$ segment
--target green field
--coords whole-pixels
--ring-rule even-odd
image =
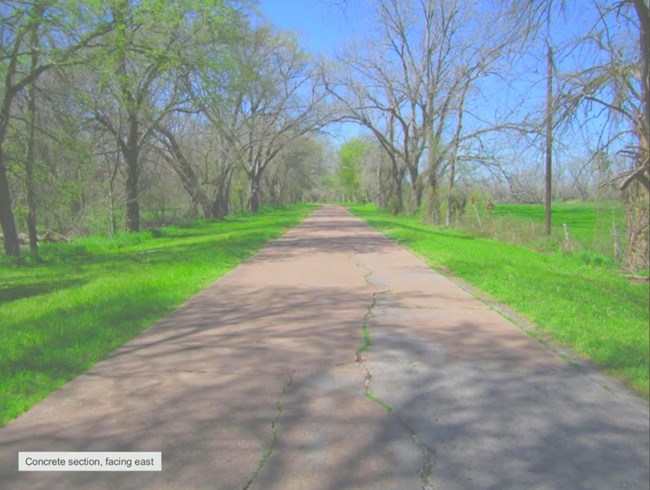
[[[113,350],[177,307],[191,296],[249,257],[266,243],[302,220],[315,206],[302,205],[245,217],[233,217],[217,222],[200,221],[184,226],[169,227],[133,234],[121,234],[114,238],[92,237],[76,240],[69,244],[50,244],[41,246],[42,262],[27,258],[18,263],[9,259],[0,260],[0,410],[0,425],[17,416],[52,391],[96,363]]]
[[[524,318],[532,322],[542,333],[561,345],[570,347],[575,353],[591,362],[606,372],[624,381],[643,397],[648,398],[649,337],[648,333],[649,311],[647,283],[632,283],[614,269],[587,264],[579,254],[553,253],[535,251],[523,246],[473,236],[466,232],[435,228],[421,223],[417,217],[394,216],[374,209],[374,205],[352,206],[351,211],[390,237],[406,246],[424,258],[434,267],[444,267],[498,301],[512,307]],[[586,234],[590,225],[585,225]]]
[[[518,243],[531,244],[540,248],[567,247],[575,251],[580,250],[592,252],[601,256],[601,259],[616,260],[614,241],[617,235],[621,246],[625,245],[624,229],[625,219],[621,203],[614,201],[590,202],[554,202],[552,206],[552,236],[549,240],[543,236],[544,232],[545,212],[543,204],[497,204],[491,213],[484,212],[485,227],[494,230],[489,235]],[[569,244],[565,240],[564,223],[568,226]],[[522,234],[522,239],[518,239],[516,233]]]

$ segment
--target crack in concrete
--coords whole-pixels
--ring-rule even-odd
[[[373,293],[371,303],[366,313],[363,318],[361,329],[364,337],[364,343],[356,352],[357,357],[356,361],[365,372],[364,381],[365,397],[378,404],[387,411],[389,415],[394,416],[398,421],[400,425],[409,435],[412,441],[424,455],[425,462],[418,473],[418,475],[422,483],[422,490],[434,490],[434,485],[432,479],[432,475],[435,464],[435,452],[418,435],[416,431],[401,414],[394,409],[389,403],[381,399],[374,394],[370,388],[370,384],[373,376],[366,364],[366,360],[362,353],[367,351],[372,344],[371,335],[368,325],[370,319],[374,312],[377,302],[377,296],[380,294],[391,294],[390,288],[382,284],[383,291]],[[352,258],[356,253],[349,257],[358,267],[365,270],[364,280],[371,285],[377,286],[378,284],[373,283],[368,279],[374,272]]]
[[[277,426],[284,411],[282,401],[293,381],[293,377],[295,373],[295,370],[289,374],[285,374],[288,379],[283,388],[283,389],[276,402],[277,411],[276,415],[271,424],[271,430],[272,434],[271,441],[267,450],[262,456],[256,468],[252,473],[250,478],[243,488],[243,490],[248,490],[257,478],[259,474],[265,466],[270,458],[277,443]]]
[[[362,362],[363,358],[363,353],[368,350],[372,343],[371,339],[370,332],[367,325],[369,319],[376,305],[377,301],[377,294],[384,294],[383,293],[373,293],[372,298],[371,304],[363,318],[361,328],[363,334],[364,340],[364,344],[356,350],[356,354],[357,358],[357,362]]]
[[[423,454],[426,460],[419,473],[420,480],[422,481],[422,490],[434,490],[434,485],[432,479],[432,475],[435,462],[435,452],[423,441],[419,437],[415,430],[402,415],[393,410],[392,415],[397,418],[400,424],[409,434],[413,442],[420,450]]]

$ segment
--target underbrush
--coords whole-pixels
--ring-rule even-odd
[[[553,202],[551,235],[546,237],[544,222],[545,214],[543,204],[496,204],[492,210],[488,210],[483,202],[477,204],[475,209],[468,205],[463,216],[458,217],[454,225],[478,237],[491,238],[501,241],[522,245],[542,252],[552,252],[575,253],[577,258],[588,264],[610,267],[620,266],[626,244],[624,231],[625,219],[621,204],[615,201],[603,202]]]

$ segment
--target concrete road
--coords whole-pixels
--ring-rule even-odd
[[[409,253],[339,208],[326,206],[170,315],[0,431],[0,489],[437,489],[647,489],[649,485],[649,405],[604,377],[573,366]],[[162,451],[163,471],[147,473],[18,473],[17,451]],[[371,346],[357,355],[364,343],[363,327],[370,334]]]

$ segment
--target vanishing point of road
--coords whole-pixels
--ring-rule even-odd
[[[512,489],[648,489],[649,479],[649,427],[647,403],[603,376],[570,362],[531,338],[504,317],[341,208],[326,206],[168,316],[0,430],[0,489],[279,489],[433,489],[437,490]],[[18,451],[161,451],[162,472],[17,472]]]

